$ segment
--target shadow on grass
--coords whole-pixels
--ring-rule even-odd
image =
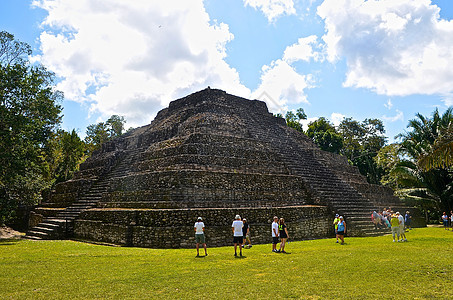
[[[5,239],[0,239],[0,246],[4,246],[17,244],[17,243],[21,240],[12,238],[9,238]]]

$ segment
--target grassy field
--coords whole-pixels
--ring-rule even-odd
[[[152,298],[175,299],[231,299],[235,298],[252,299],[289,299],[293,298],[328,299],[453,299],[453,232],[438,228],[413,229],[407,233],[408,243],[393,243],[390,236],[363,238],[346,238],[346,245],[336,244],[334,239],[291,242],[287,248],[288,254],[271,253],[271,245],[256,245],[250,249],[244,249],[244,258],[233,258],[233,247],[225,247],[208,249],[208,257],[195,258],[196,249],[164,250],[102,246],[70,241],[47,241],[7,240],[0,241],[0,299],[139,299]]]

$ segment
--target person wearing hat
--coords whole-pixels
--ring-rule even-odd
[[[337,233],[338,225],[339,220],[340,222],[339,214],[336,214],[333,222],[335,230],[336,242],[337,243],[339,242]]]
[[[232,224],[233,240],[235,253],[234,256],[237,256],[237,247],[239,244],[240,256],[242,256],[243,230],[242,232],[243,225],[243,221],[242,223],[241,219],[240,215],[236,215],[234,220]]]
[[[345,244],[344,243],[344,237],[346,230],[346,223],[344,220],[343,216],[340,216],[339,219],[339,221],[337,225],[337,233],[336,235],[338,240],[338,237],[341,241],[341,245]]]
[[[405,230],[404,217],[398,212],[396,212],[397,217],[399,221],[400,237],[400,242],[407,242],[407,239],[405,234]]]
[[[205,227],[201,217],[198,217],[197,221],[194,226],[195,236],[197,253],[197,257],[199,257],[199,244],[202,244],[204,248],[205,254],[206,257],[207,255],[207,247],[205,241],[205,237],[204,233]]]
[[[411,229],[411,219],[412,219],[409,211],[406,211],[405,218],[405,227],[409,229],[410,231]]]
[[[250,238],[250,227],[245,217],[242,219],[243,223],[243,229],[242,227],[243,235],[243,242],[242,247],[245,248],[246,244],[246,242],[248,242],[248,246],[246,247],[251,248],[252,246],[252,244]]]

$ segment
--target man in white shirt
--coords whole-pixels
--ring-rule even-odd
[[[399,241],[403,242],[407,242],[407,239],[405,233],[404,218],[398,211],[396,214],[398,218],[399,222],[400,234],[401,240]]]
[[[240,252],[240,256],[242,256],[242,250],[243,234],[242,230],[243,224],[239,215],[236,215],[235,219],[232,224],[233,240],[235,253],[234,256],[237,256],[237,246],[239,245]]]
[[[205,227],[201,217],[198,217],[197,221],[194,226],[195,236],[197,253],[197,257],[199,257],[199,244],[202,244],[204,248],[205,252],[205,256],[207,256],[207,249],[205,241],[204,231]]]
[[[278,217],[276,216],[274,216],[272,226],[271,228],[272,232],[272,240],[273,238],[272,247],[272,252],[278,252],[276,248],[277,245],[279,241],[279,234],[278,221]]]

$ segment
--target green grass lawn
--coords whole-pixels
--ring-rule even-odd
[[[336,244],[334,239],[329,239],[293,242],[288,245],[287,250],[290,254],[271,253],[271,245],[256,245],[250,249],[244,249],[244,258],[233,258],[233,247],[225,247],[208,249],[208,257],[195,258],[196,249],[165,250],[101,246],[71,241],[44,241],[6,240],[0,241],[0,299],[105,299],[142,299],[146,298],[185,299],[207,298],[226,299],[240,298],[247,299],[285,299],[289,298],[332,299],[453,299],[453,232],[438,228],[420,228],[407,233],[408,243],[393,243],[390,236],[363,238],[346,238],[346,245]]]

